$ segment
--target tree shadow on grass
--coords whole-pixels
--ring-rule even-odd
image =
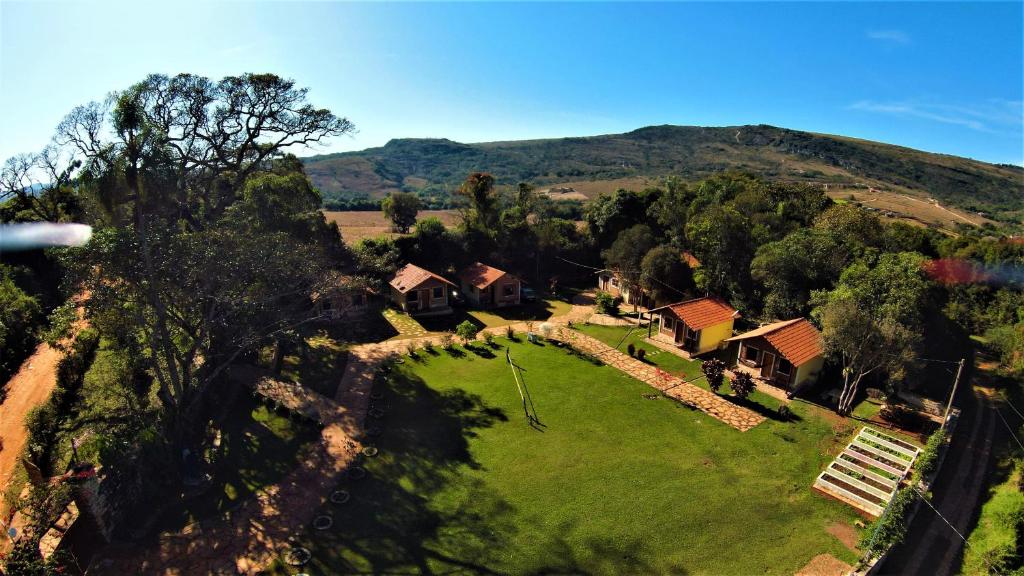
[[[395,573],[439,574],[444,573],[496,574],[519,573],[657,572],[642,561],[646,549],[641,542],[625,542],[615,539],[585,541],[584,546],[570,540],[572,525],[552,529],[530,545],[549,564],[537,569],[519,566],[508,556],[524,538],[522,521],[514,507],[488,484],[466,470],[482,470],[470,449],[470,440],[483,430],[509,420],[503,410],[486,404],[481,397],[459,389],[438,390],[428,387],[422,379],[398,369],[382,387],[385,397],[378,402],[386,411],[381,434],[372,439],[380,454],[361,463],[369,473],[363,480],[344,479],[339,487],[350,492],[352,498],[344,505],[326,504],[320,513],[333,515],[334,525],[326,530],[307,529],[298,542],[312,551],[314,559],[301,570],[312,574]],[[295,571],[277,565],[274,573],[289,574]]]

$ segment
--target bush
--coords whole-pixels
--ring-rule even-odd
[[[717,393],[723,383],[724,379],[725,363],[716,358],[703,361],[701,365],[701,369],[706,379],[711,390]]]
[[[406,350],[409,357],[415,357],[417,348],[415,342],[410,340],[406,345]]]
[[[513,340],[515,339],[515,332],[514,327],[510,325],[505,327],[505,334],[508,339]]]
[[[646,349],[642,348],[638,348],[637,350],[636,348],[636,358],[639,360],[644,361],[645,359],[646,353]]]
[[[451,333],[445,332],[441,337],[441,347],[446,350],[451,350],[453,347],[453,337]]]
[[[595,297],[595,308],[598,313],[616,316],[619,312],[618,308],[620,300],[617,298],[606,292],[598,291]]]
[[[57,364],[56,386],[47,402],[30,411],[26,416],[26,426],[28,433],[27,445],[30,458],[46,475],[50,473],[50,458],[61,423],[68,415],[71,407],[78,395],[84,380],[84,376],[92,361],[99,342],[99,335],[94,329],[83,329],[76,337],[68,352]]]
[[[629,343],[627,346],[627,352],[631,357],[635,355],[636,349],[633,343]]]
[[[937,469],[939,452],[945,440],[945,431],[940,429],[930,435],[924,449],[920,453],[916,461],[915,466],[914,478],[915,482],[923,480],[929,477]]]
[[[32,351],[36,343],[35,332],[42,318],[41,309],[37,299],[24,292],[16,285],[4,266],[0,266],[0,352],[0,386],[18,369],[21,363]]]
[[[756,386],[754,380],[748,373],[742,372],[738,372],[731,383],[731,387],[734,394],[739,398],[743,399],[747,398]]]
[[[891,547],[903,542],[906,532],[906,517],[917,496],[912,487],[905,487],[896,492],[884,515],[872,524],[870,529],[865,532],[861,542],[858,547],[864,551],[869,559],[877,557]]]
[[[789,421],[792,417],[792,411],[787,404],[782,404],[778,407],[777,412],[778,418],[783,421]]]
[[[484,334],[484,340],[487,345],[493,347],[494,343],[494,337],[492,333],[488,332]]]
[[[468,320],[465,320],[456,326],[456,333],[463,341],[466,345],[475,338],[479,331],[479,329],[476,324]]]

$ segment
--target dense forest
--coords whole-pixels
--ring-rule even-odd
[[[442,207],[468,172],[483,171],[495,174],[500,185],[527,182],[537,185],[584,180],[605,180],[636,176],[676,176],[692,182],[730,168],[751,171],[768,180],[810,182],[843,186],[864,185],[927,196],[972,212],[983,211],[999,221],[1020,222],[1024,219],[1024,168],[1008,165],[998,165],[868,141],[760,125],[724,127],[651,126],[623,134],[559,139],[465,144],[442,139],[394,139],[382,147],[361,151],[304,158],[308,174],[330,204],[339,209],[356,198],[380,198],[388,192],[401,190],[419,193],[432,207]]]
[[[447,274],[478,259],[514,271],[540,288],[593,287],[595,269],[611,268],[663,304],[710,292],[730,301],[748,324],[807,316],[822,330],[834,380],[851,400],[869,386],[890,394],[907,388],[930,394],[918,357],[939,354],[942,341],[970,349],[972,334],[1014,380],[1024,374],[1024,242],[998,231],[975,229],[953,236],[901,223],[884,223],[874,214],[831,200],[816,183],[782,181],[762,163],[712,162],[706,152],[727,142],[741,149],[794,155],[902,186],[926,187],[950,202],[974,202],[989,209],[1019,209],[1019,175],[1010,169],[856,141],[761,127],[731,129],[651,128],[616,137],[466,146],[450,142],[397,141],[375,152],[302,162],[286,150],[352,131],[351,122],[308,102],[306,91],[275,75],[249,74],[215,81],[194,75],[151,76],[102,102],[79,106],[60,124],[51,148],[8,160],[2,173],[3,222],[85,222],[94,228],[86,245],[4,254],[0,266],[0,379],[5,379],[43,338],[68,350],[54,397],[29,417],[30,440],[25,456],[48,476],[66,472],[71,439],[88,432],[78,450],[103,467],[102,491],[118,504],[109,518],[121,538],[139,537],[143,511],[169,506],[199,474],[191,454],[204,454],[217,437],[221,418],[239,399],[231,392],[230,369],[287,340],[298,326],[319,320],[310,295],[338,272],[379,290],[400,265],[410,262]],[[329,159],[365,163],[382,182],[402,182],[412,175],[449,185],[450,201],[463,214],[460,226],[449,229],[435,219],[415,220],[419,204],[394,196],[384,205],[398,226],[415,231],[398,239],[366,239],[349,249],[320,211],[323,200],[310,176],[322,177]],[[621,190],[569,211],[537,194],[530,179],[622,175],[635,166],[666,174],[663,185],[642,190]],[[35,551],[42,532],[69,497],[44,485],[17,502],[37,519],[7,567],[44,570]],[[679,258],[685,249],[702,263],[694,270]],[[971,182],[970,201],[956,183],[959,177]],[[493,166],[494,175],[472,169],[481,162]]]

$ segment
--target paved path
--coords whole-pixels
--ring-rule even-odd
[[[607,364],[663,392],[668,396],[701,410],[713,417],[741,431],[746,431],[764,421],[765,417],[751,410],[734,404],[723,397],[684,381],[677,377],[659,371],[656,366],[648,364],[615,349],[603,342],[574,330],[562,330],[567,340],[573,347],[599,358]]]
[[[982,389],[974,389],[967,387],[967,395],[960,394],[958,404],[963,407],[959,422],[939,474],[932,486],[933,504],[961,534],[966,534],[978,509],[985,484],[984,479],[990,468],[994,436],[1003,424],[998,419],[991,402]],[[908,529],[904,543],[894,548],[881,567],[881,574],[923,574],[941,576],[955,574],[960,566],[959,557],[964,543],[933,510],[922,504]]]

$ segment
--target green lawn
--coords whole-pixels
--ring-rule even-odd
[[[400,339],[409,337],[422,336],[427,332],[437,332],[454,331],[459,323],[468,320],[481,328],[499,327],[525,321],[541,322],[553,316],[563,315],[571,311],[571,304],[562,300],[550,298],[517,306],[484,310],[478,310],[470,308],[456,308],[452,314],[440,316],[414,318],[402,312],[392,309],[387,310],[388,321],[402,333],[391,339]]]
[[[303,537],[315,560],[301,570],[310,574],[459,572],[540,573],[647,573],[792,574],[819,553],[830,553],[851,564],[856,556],[825,530],[835,522],[853,522],[852,509],[811,492],[810,485],[846,438],[802,404],[792,406],[799,418],[787,423],[770,420],[743,434],[710,417],[652,393],[652,389],[610,367],[593,365],[551,345],[511,344],[512,358],[521,366],[530,397],[543,426],[529,426],[503,350],[439,352],[400,365],[391,379],[377,383],[386,396],[378,405],[385,410],[378,439],[379,457],[365,459],[368,478],[341,483],[354,497],[344,507],[327,504],[323,512],[334,515],[334,527],[324,531],[308,530]],[[279,565],[278,574],[295,572]]]

